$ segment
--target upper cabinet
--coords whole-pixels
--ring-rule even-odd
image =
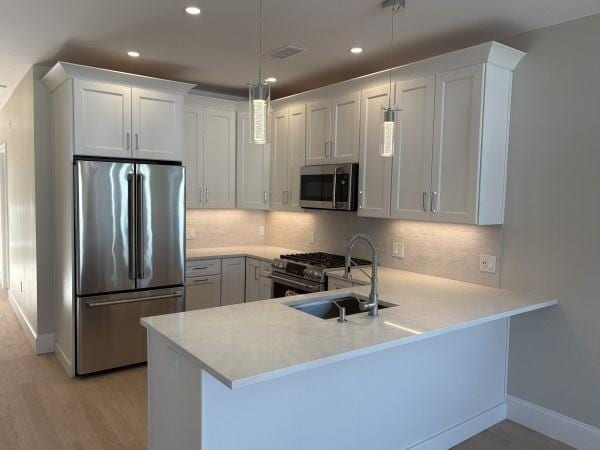
[[[134,88],[132,92],[132,112],[133,158],[181,161],[183,153],[183,96],[174,94],[153,91],[144,89]]]
[[[250,143],[250,117],[248,112],[237,112],[237,207],[243,209],[255,209],[264,210],[269,209],[270,171],[270,144],[261,145],[257,144]]]
[[[272,155],[271,196],[271,209],[299,210],[300,170],[306,163],[305,155],[306,149],[306,107],[302,105],[298,105],[288,108],[274,110],[272,116],[272,135],[271,139]]]
[[[306,143],[306,165],[313,165],[358,162],[360,119],[360,92],[356,92],[332,101],[317,102],[309,104],[307,108]]]
[[[235,188],[236,184],[236,148],[235,144],[236,122],[236,114],[234,108],[230,110],[214,109],[213,105],[205,106],[198,103],[196,96],[190,96],[190,101],[186,100],[184,126],[185,147],[184,164],[186,168],[186,207],[191,208],[203,208],[224,209],[235,208],[236,204]]]
[[[42,80],[51,92],[68,80],[72,80],[73,91],[61,101],[69,103],[61,107],[72,109],[73,155],[115,158],[130,158],[150,160],[181,161],[183,152],[183,94],[194,86],[189,84],[157,79],[90,67],[60,62],[55,65]]]

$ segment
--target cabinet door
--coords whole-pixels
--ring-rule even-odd
[[[432,211],[431,220],[440,222],[475,223],[477,211],[480,141],[483,84],[483,64],[442,73],[436,76],[436,106],[434,132],[434,146],[432,176]]]
[[[183,154],[183,96],[179,95],[134,88],[132,92],[133,148],[133,158],[175,161],[181,161]]]
[[[183,164],[186,169],[186,208],[203,208],[203,161],[201,139],[202,134],[201,129],[203,123],[201,113],[194,111],[186,111],[184,115],[184,151]]]
[[[235,143],[235,112],[207,109],[203,111],[203,152],[204,208],[235,208],[235,158],[236,154]]]
[[[221,300],[221,275],[214,275],[198,278],[188,278],[185,282],[185,310],[188,311],[220,306]]]
[[[74,84],[74,155],[86,155],[91,156],[131,158],[131,130],[131,87],[80,80],[75,79]]]
[[[306,107],[304,105],[289,109],[289,123],[288,156],[289,163],[287,204],[289,209],[300,209],[300,170],[306,163]]]
[[[392,158],[385,158],[380,156],[380,148],[381,130],[383,122],[383,108],[388,106],[389,87],[385,85],[363,91],[362,96],[361,125],[361,137],[359,181],[359,204],[358,215],[372,217],[390,217]]]
[[[398,123],[392,174],[392,190],[391,217],[410,220],[428,220],[430,206],[431,168],[433,145],[433,132],[435,81],[433,76],[408,82],[396,84],[396,103],[401,110],[397,114]]]
[[[268,209],[269,205],[268,201],[270,158],[270,146],[250,143],[250,119],[248,113],[238,113],[237,119],[237,207],[244,209]]]
[[[260,294],[260,279],[261,281],[260,271],[261,269],[259,261],[251,258],[246,258],[246,287],[245,298],[246,302],[256,301],[261,299]]]
[[[222,260],[221,291],[221,306],[243,303],[245,298],[245,257],[239,258],[227,258]]]
[[[260,299],[263,300],[269,299],[273,298],[272,287],[272,281],[270,278],[266,277],[261,277],[260,280]]]
[[[273,120],[271,146],[272,154],[271,189],[270,203],[272,209],[287,209],[288,187],[288,167],[289,163],[288,152],[288,109],[273,111]]]
[[[306,164],[310,165],[327,164],[330,159],[330,137],[331,115],[331,106],[330,102],[321,102],[309,104],[307,109],[306,142]]]
[[[360,108],[360,91],[336,100],[333,104],[332,119],[331,141],[330,148],[332,163],[354,163],[358,162],[359,154]]]

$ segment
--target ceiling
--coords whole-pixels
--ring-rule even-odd
[[[256,77],[257,52],[257,0],[0,0],[0,85],[7,85],[8,89],[0,89],[0,104],[32,63],[52,64],[59,60],[196,83],[203,89],[243,95],[248,82]],[[280,97],[387,67],[390,23],[389,10],[382,11],[379,0],[264,0],[263,48],[265,53],[287,44],[307,48],[305,52],[284,60],[263,59],[266,71],[280,79],[273,89],[273,97]],[[494,39],[498,40],[519,33],[594,14],[600,12],[600,1],[594,0],[407,0],[407,7],[397,17],[397,35],[394,54],[394,65]],[[191,4],[199,6],[203,14],[194,17],[184,14],[183,8]],[[353,46],[361,46],[366,50],[360,55],[353,55],[347,50]],[[141,57],[133,60],[124,54],[131,49],[139,50]]]

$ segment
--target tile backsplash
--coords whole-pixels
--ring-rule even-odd
[[[256,245],[265,243],[264,229],[265,225],[265,211],[239,210],[215,210],[187,209],[186,214],[186,228],[195,230],[195,238],[185,240],[188,248],[199,248],[244,245]],[[262,226],[263,234],[260,233]]]
[[[302,212],[270,212],[266,214],[266,243],[307,251],[326,251],[345,254],[346,242],[351,235],[361,232],[369,233],[374,239],[378,246],[381,264],[385,266],[497,287],[499,283],[501,240],[501,226],[478,226],[380,219],[362,218],[350,213],[335,211],[306,211]],[[481,254],[497,256],[498,260],[495,273],[484,273],[479,271],[479,258]],[[395,241],[404,243],[405,255],[401,259],[392,257],[392,245]],[[370,253],[367,246],[359,242],[355,248],[354,254],[359,257],[369,257]]]

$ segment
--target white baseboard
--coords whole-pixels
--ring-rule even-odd
[[[30,342],[36,354],[50,353],[54,351],[54,333],[50,333],[39,335],[29,321],[10,290],[8,292],[8,300],[27,338]]]
[[[411,450],[431,450],[448,449],[464,441],[481,432],[506,419],[507,411],[506,403],[502,403],[444,431],[428,439],[410,447]]]
[[[74,368],[70,358],[66,354],[56,340],[54,346],[54,352],[63,368],[67,373],[68,376],[72,378],[75,377]]]
[[[508,396],[507,401],[507,405],[508,419],[526,427],[532,429],[549,437],[581,450],[595,450],[600,449],[600,429],[568,417],[556,412],[513,396]]]

